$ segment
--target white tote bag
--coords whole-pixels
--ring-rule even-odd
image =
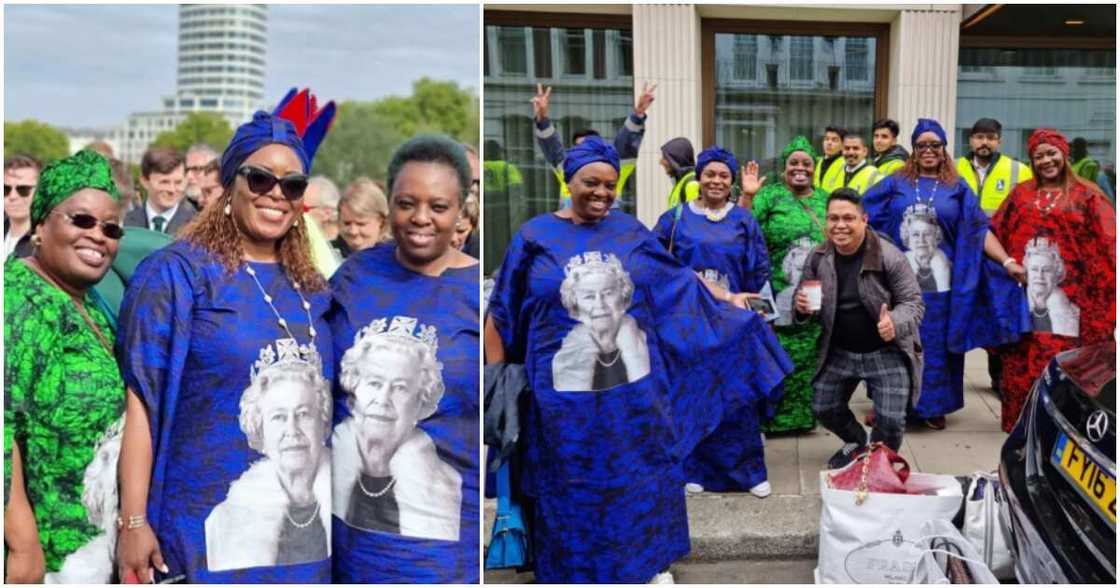
[[[911,584],[942,584],[959,583],[982,584],[999,584],[999,580],[991,572],[985,562],[981,561],[979,550],[957,530],[953,524],[946,520],[931,520],[922,525],[920,543],[924,548],[909,582]],[[950,568],[957,570],[956,583],[951,577]]]
[[[856,584],[899,584],[908,582],[925,547],[920,541],[922,524],[935,519],[951,520],[960,508],[962,497],[960,484],[953,476],[917,473],[910,474],[907,485],[936,488],[937,495],[869,493],[862,504],[857,504],[856,491],[831,489],[827,478],[832,471],[823,471],[819,474],[822,505],[819,537],[818,582],[825,584],[835,583]]]
[[[964,536],[975,546],[985,564],[998,579],[1011,579],[1015,578],[1012,556],[1007,543],[1007,535],[1000,517],[1000,504],[1006,500],[998,475],[993,473],[980,471],[973,474],[966,494],[965,513],[962,531]]]

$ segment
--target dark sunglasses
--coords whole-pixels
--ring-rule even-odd
[[[119,240],[125,235],[125,230],[120,224],[109,221],[101,221],[93,215],[82,213],[73,214],[69,213],[59,212],[58,214],[65,216],[73,225],[83,230],[87,230],[99,225],[104,236],[113,240]]]
[[[36,185],[14,185],[4,184],[4,196],[7,197],[11,192],[14,187],[19,196],[26,198],[30,196]]]
[[[943,144],[939,142],[929,142],[927,143],[918,143],[914,145],[915,151],[934,151],[938,150],[943,147]]]
[[[284,197],[288,200],[293,201],[301,199],[308,185],[308,176],[301,174],[293,174],[280,178],[265,170],[247,165],[238,169],[237,174],[245,178],[250,191],[259,195],[267,195],[278,183]]]

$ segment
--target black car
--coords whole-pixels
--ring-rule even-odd
[[[999,474],[1008,497],[1002,507],[1004,526],[1011,531],[1014,540],[1009,542],[1014,555],[1017,579],[1024,583],[1115,583],[1116,545],[1116,432],[1115,407],[1116,349],[1114,341],[1064,352],[1055,357],[1035,383],[1016,426],[1002,448]]]

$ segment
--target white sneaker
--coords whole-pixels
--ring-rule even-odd
[[[697,483],[690,482],[685,484],[685,488],[686,494],[692,495],[699,494],[704,492],[704,487]]]
[[[675,584],[674,578],[670,571],[667,571],[656,574],[648,584]]]
[[[772,490],[771,486],[768,481],[763,481],[763,482],[749,489],[749,492],[753,495],[759,498],[766,498],[771,494]]]

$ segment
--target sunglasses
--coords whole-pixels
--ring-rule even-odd
[[[119,240],[125,235],[125,230],[119,223],[108,221],[101,221],[93,215],[82,213],[73,214],[69,213],[57,212],[64,216],[75,226],[83,230],[87,230],[99,225],[104,236],[113,240]]]
[[[928,142],[926,143],[918,143],[914,145],[915,151],[935,151],[941,149],[943,146],[943,144],[939,142]]]
[[[13,187],[20,197],[26,198],[30,196],[36,185],[14,185],[4,184],[4,195],[5,197],[9,196]]]
[[[279,178],[270,172],[256,167],[246,165],[238,169],[237,174],[245,178],[250,191],[258,195],[265,195],[272,191],[275,186],[279,184],[283,195],[287,200],[294,201],[302,198],[308,185],[308,176],[303,174],[292,174]]]

